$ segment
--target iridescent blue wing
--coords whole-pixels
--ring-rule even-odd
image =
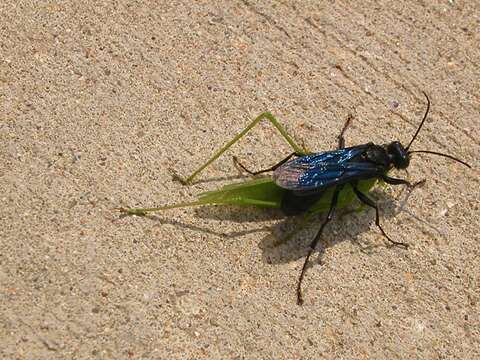
[[[369,145],[358,146],[314,154],[304,156],[286,163],[274,171],[273,178],[277,185],[283,188],[300,192],[305,192],[320,191],[334,185],[338,185],[347,183],[357,179],[364,179],[372,177],[382,172],[383,168],[370,162],[365,161],[360,158],[360,155],[365,152]]]

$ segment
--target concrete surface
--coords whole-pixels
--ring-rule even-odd
[[[0,193],[0,357],[6,359],[292,359],[374,358],[479,359],[479,177],[480,3],[476,1],[226,1],[170,2],[128,1],[9,1],[0,4]],[[320,257],[316,255],[304,281],[305,306],[295,304],[295,284],[315,225],[282,246],[271,245],[296,223],[273,211],[229,208],[177,209],[149,218],[119,216],[113,209],[119,206],[152,206],[195,198],[195,194],[239,179],[230,159],[234,153],[253,169],[271,165],[290,151],[269,125],[265,123],[200,176],[198,183],[188,188],[172,180],[171,169],[188,175],[259,113],[271,110],[294,136],[318,151],[333,148],[344,119],[352,112],[356,117],[346,143],[409,141],[425,110],[424,90],[433,101],[429,120],[413,147],[451,153],[473,164],[470,170],[440,157],[414,156],[408,175],[410,179],[428,178],[424,187],[415,191],[401,209],[405,193],[398,187],[373,192],[383,210],[383,226],[395,239],[412,244],[408,251],[387,246],[373,223],[373,211],[341,217],[327,228]]]

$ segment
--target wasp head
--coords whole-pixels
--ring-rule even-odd
[[[387,145],[387,152],[389,157],[395,168],[400,169],[405,169],[409,166],[410,158],[408,151],[404,147],[399,141],[395,141]]]

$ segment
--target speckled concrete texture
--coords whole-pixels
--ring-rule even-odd
[[[472,359],[480,357],[479,214],[480,3],[476,1],[194,1],[5,1],[0,4],[0,358],[5,359],[415,359]],[[115,208],[121,206],[152,206],[194,199],[196,194],[242,179],[230,160],[234,154],[254,169],[270,166],[290,152],[270,124],[262,124],[200,176],[196,184],[186,187],[172,179],[172,170],[187,176],[262,111],[272,111],[293,136],[317,151],[335,148],[336,137],[349,113],[356,116],[346,143],[409,141],[425,110],[424,90],[432,100],[431,115],[413,148],[448,152],[472,164],[472,170],[440,157],[415,155],[407,175],[410,180],[427,179],[426,185],[414,191],[405,203],[405,191],[398,187],[377,188],[372,194],[382,208],[384,229],[395,239],[411,244],[407,251],[386,245],[374,223],[374,211],[340,215],[328,227],[304,281],[305,306],[295,304],[295,286],[308,244],[318,227],[318,222],[285,243],[274,245],[296,222],[272,210],[227,207],[177,209],[150,217],[121,217]]]

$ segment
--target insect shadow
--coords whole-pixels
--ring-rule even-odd
[[[305,257],[310,239],[314,236],[318,226],[313,225],[296,232],[292,223],[295,219],[287,218],[285,221],[270,227],[271,232],[261,239],[259,246],[262,250],[263,254],[263,259],[266,263],[273,264],[279,264],[292,262]],[[338,214],[337,221],[333,221],[331,225],[330,232],[323,237],[320,245],[316,249],[321,257],[325,249],[344,241],[351,241],[359,246],[359,251],[368,254],[372,252],[374,248],[386,246],[384,242],[368,243],[360,244],[357,240],[363,233],[376,230],[370,209],[355,210],[346,208]],[[398,206],[397,199],[391,195],[375,189],[369,193],[378,201],[382,209],[382,218],[389,219],[397,216],[405,210]],[[315,225],[324,221],[325,214],[319,214],[317,218],[312,221]],[[285,234],[290,234],[293,230],[293,236],[288,236],[285,242]],[[379,233],[379,239],[383,235]]]

